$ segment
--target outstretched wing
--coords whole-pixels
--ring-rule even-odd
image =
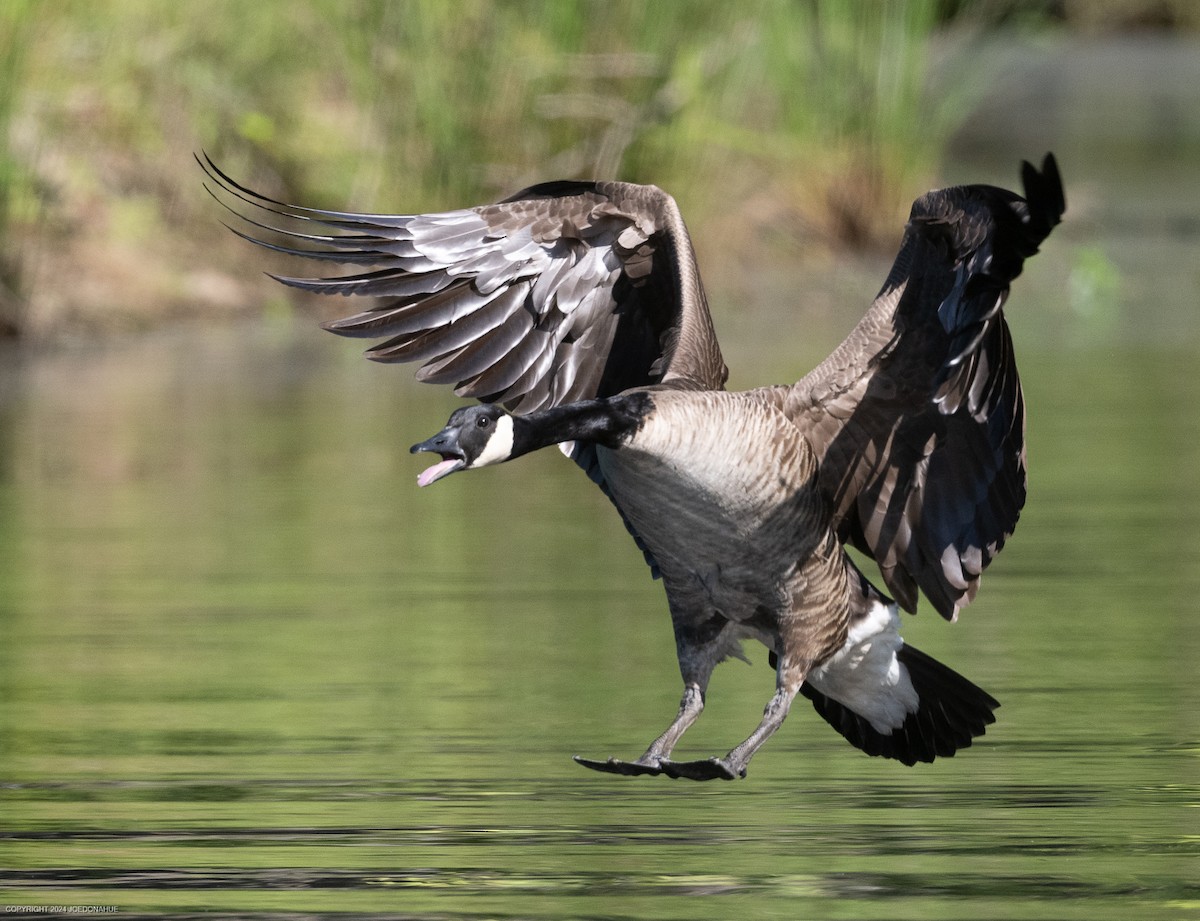
[[[724,386],[726,371],[713,330],[691,243],[674,199],[655,187],[612,182],[553,182],[534,186],[496,204],[434,214],[386,215],[329,211],[282,204],[239,185],[206,158],[201,163],[213,183],[225,193],[250,231],[234,231],[255,243],[284,253],[361,267],[352,274],[320,278],[277,277],[284,284],[325,294],[364,295],[385,299],[325,327],[340,335],[385,339],[367,352],[369,358],[389,362],[420,362],[419,381],[453,384],[457,395],[503,404],[516,414],[620,392],[630,387],[669,382],[711,390]]]
[[[1023,163],[1025,198],[995,187],[975,185],[930,192],[915,202],[898,257],[871,309],[844,342],[817,368],[791,388],[780,388],[776,395],[786,413],[806,432],[821,460],[820,481],[835,508],[839,535],[876,559],[889,590],[906,610],[915,611],[919,588],[944,617],[951,618],[974,597],[981,573],[1013,532],[1026,496],[1025,408],[1010,335],[1002,310],[1012,281],[1060,219],[1066,203],[1056,162],[1048,154],[1040,171]]]
[[[367,351],[367,357],[386,362],[420,362],[418,381],[453,384],[457,395],[499,403],[518,415],[583,399],[610,396],[632,387],[658,384],[705,389],[722,389],[728,375],[712,325],[691,242],[674,199],[656,187],[613,182],[552,182],[536,185],[495,204],[434,214],[383,215],[304,208],[279,202],[239,185],[206,157],[199,164],[233,205],[211,192],[250,229],[230,228],[250,242],[287,254],[361,267],[354,274],[320,278],[275,277],[284,284],[324,294],[361,295],[384,299],[358,313],[325,325],[328,330],[347,336],[385,339]],[[593,444],[569,445],[570,456],[611,499]],[[658,565],[620,512],[656,576]]]

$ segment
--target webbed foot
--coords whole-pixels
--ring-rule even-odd
[[[573,756],[573,760],[585,767],[601,772],[619,774],[628,776],[651,775],[657,775],[663,772],[663,766],[646,763],[624,761],[611,757],[603,761],[584,758],[579,756]]]
[[[684,778],[699,781],[703,781],[717,779],[732,780],[746,777],[746,767],[736,768],[724,759],[714,757],[703,760],[680,762],[667,761],[662,763],[661,768],[662,772],[673,778]]]
[[[603,761],[573,756],[573,760],[583,766],[597,771],[628,776],[655,775],[664,774],[674,779],[682,778],[699,781],[718,779],[732,780],[746,777],[746,767],[736,768],[725,759],[718,758],[681,762],[662,760],[656,764],[625,761],[611,757]]]

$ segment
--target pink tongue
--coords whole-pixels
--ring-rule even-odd
[[[421,473],[418,478],[418,486],[423,487],[427,486],[448,472],[453,467],[460,462],[453,458],[448,460],[444,460],[430,467]]]

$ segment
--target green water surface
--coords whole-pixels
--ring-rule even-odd
[[[701,784],[597,775],[571,763],[570,754],[636,756],[673,714],[679,686],[663,596],[606,500],[553,450],[418,491],[408,445],[439,428],[454,399],[357,357],[357,351],[302,322],[162,335],[6,358],[0,419],[0,900],[6,906],[109,906],[129,916],[476,918],[922,918],[1123,919],[1200,916],[1200,622],[1194,611],[1200,587],[1200,351],[1185,346],[1041,348],[1027,336],[1020,360],[1030,409],[1031,498],[1016,535],[987,576],[979,599],[952,628],[928,611],[906,622],[908,638],[989,689],[1004,704],[986,737],[958,757],[911,769],[854,751],[801,702],[742,782]],[[748,649],[753,666],[732,662],[718,670],[707,711],[680,748],[685,757],[722,753],[754,725],[774,680],[761,649]],[[772,367],[812,361],[786,352],[763,360]]]

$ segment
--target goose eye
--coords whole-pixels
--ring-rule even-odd
[[[477,420],[477,427],[482,428],[487,428],[490,424],[491,420],[487,417],[479,417]]]

